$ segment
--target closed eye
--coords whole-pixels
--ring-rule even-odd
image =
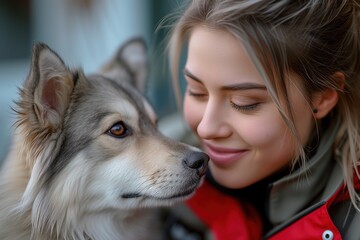
[[[195,90],[189,86],[187,86],[186,93],[189,96],[194,98],[198,100],[205,100],[209,97],[208,96],[207,92],[206,92],[202,90]]]
[[[122,121],[120,121],[111,126],[106,132],[109,136],[116,138],[124,138],[130,135],[131,133],[131,132],[128,126]]]
[[[257,110],[258,106],[259,108],[260,103],[256,103],[247,105],[239,105],[235,104],[232,102],[231,101],[231,106],[235,109],[239,111],[244,111],[244,112],[248,111],[252,111]]]
[[[194,97],[200,97],[198,98],[203,97],[205,97],[207,95],[203,93],[199,93],[193,92],[189,90],[188,91],[188,95]]]

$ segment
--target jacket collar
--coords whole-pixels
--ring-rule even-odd
[[[267,213],[270,223],[274,226],[285,221],[308,206],[319,201],[328,199],[338,188],[343,183],[341,169],[338,163],[334,160],[332,148],[341,122],[337,120],[327,128],[327,131],[323,134],[316,152],[306,164],[306,166],[298,168],[298,169],[271,184],[268,199]]]

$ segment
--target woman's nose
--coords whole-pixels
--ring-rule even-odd
[[[231,129],[229,125],[228,125],[226,121],[227,117],[225,111],[221,107],[217,107],[212,105],[208,103],[201,119],[197,127],[197,133],[201,139],[207,139],[224,138],[231,135]]]

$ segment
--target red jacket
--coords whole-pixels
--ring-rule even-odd
[[[216,189],[206,181],[203,185],[199,188],[194,197],[187,201],[188,206],[209,228],[217,240],[253,240],[262,239],[263,235],[261,219],[254,207],[248,204],[242,204],[237,200],[229,196],[224,194]],[[271,240],[290,240],[303,239],[310,240],[315,239],[334,240],[338,240],[342,239],[338,230],[330,217],[328,210],[335,203],[350,199],[343,184],[330,199],[318,204],[310,211],[302,217],[293,221],[289,221],[286,226],[279,226],[277,231],[267,238]],[[355,188],[360,190],[360,181],[356,176],[354,179]]]
[[[333,222],[331,218],[329,213],[329,209],[337,203],[344,201],[349,200],[350,197],[344,185],[344,183],[336,192],[333,196],[303,217],[295,221],[290,225],[285,227],[270,237],[269,240],[286,240],[290,239],[294,240],[298,239],[317,240],[315,239],[330,240],[339,240],[343,239],[339,231]],[[355,174],[354,181],[355,189],[360,190],[360,182],[359,178]],[[359,237],[355,239],[360,239],[360,234]]]
[[[234,198],[224,194],[216,189],[206,181],[197,191],[194,197],[188,200],[187,204],[196,215],[209,227],[216,238],[216,240],[254,240],[261,239],[262,233],[262,226],[261,219],[255,208],[250,205],[241,204]]]

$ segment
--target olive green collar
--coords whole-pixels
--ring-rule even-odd
[[[316,152],[307,163],[305,167],[301,167],[282,178],[272,183],[270,189],[267,210],[268,218],[272,225],[275,226],[286,221],[305,209],[322,200],[325,200],[329,198],[343,182],[341,169],[338,163],[334,160],[332,148],[340,125],[340,121],[335,121],[323,134]]]

